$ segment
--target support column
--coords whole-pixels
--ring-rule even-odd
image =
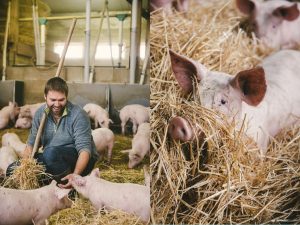
[[[89,75],[90,59],[90,29],[91,11],[91,2],[90,0],[86,0],[86,23],[85,40],[85,46],[84,63],[84,82],[87,83],[88,83],[89,79]]]
[[[47,20],[43,18],[41,18],[40,20],[39,18],[40,29],[41,27],[41,32],[40,49],[40,65],[45,65],[45,56],[46,46],[45,48],[46,44],[46,28]]]
[[[130,84],[134,84],[136,80],[136,77],[139,73],[139,58],[140,46],[141,26],[141,19],[142,1],[138,0],[133,0],[132,3],[132,11],[131,16],[132,14],[131,29],[131,34],[130,55]]]
[[[125,19],[128,16],[125,14],[121,14],[123,15],[117,15],[116,17],[118,18],[119,22],[119,50],[118,67],[120,68],[122,64],[122,56],[123,40],[123,23]]]

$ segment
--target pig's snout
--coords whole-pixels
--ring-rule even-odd
[[[184,142],[193,140],[194,136],[194,133],[188,121],[181,117],[173,117],[169,122],[168,134],[171,135],[169,136],[175,140],[179,140]]]

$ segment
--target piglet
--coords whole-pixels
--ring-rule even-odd
[[[115,210],[121,210],[128,213],[135,215],[145,222],[149,221],[150,215],[150,188],[146,186],[130,183],[116,183],[110,182],[100,178],[99,168],[95,168],[89,176],[81,177],[80,175],[72,174],[68,175],[67,179],[69,179],[69,181],[76,190],[85,197],[89,199],[94,207],[98,209]]]
[[[124,136],[125,132],[125,127],[126,123],[130,120],[131,121],[133,125],[132,129],[134,134],[136,133],[137,129],[138,126],[142,123],[149,122],[150,112],[150,108],[142,105],[136,104],[130,104],[132,105],[127,105],[122,108],[119,115],[121,121],[122,133]]]
[[[99,129],[92,130],[92,134],[96,149],[100,156],[100,159],[102,159],[104,155],[106,150],[107,150],[107,155],[108,163],[110,164],[112,156],[112,151],[114,144],[114,134],[110,129],[106,128],[97,128]]]
[[[193,80],[195,80],[200,97],[201,105],[207,108],[213,109],[225,115],[231,120],[235,120],[237,129],[240,129],[245,117],[245,133],[257,143],[262,155],[266,153],[270,137],[273,137],[283,129],[288,128],[292,125],[299,125],[300,111],[300,94],[299,90],[300,84],[300,78],[299,74],[300,68],[300,52],[292,50],[282,50],[264,59],[258,67],[247,70],[241,71],[235,76],[220,72],[210,71],[203,65],[193,60],[170,51],[172,68],[176,79],[185,94],[193,93]]]
[[[142,123],[139,127],[137,132],[132,141],[132,148],[129,152],[129,161],[128,166],[129,168],[133,168],[139,164],[143,159],[146,154],[149,154],[150,150],[150,124],[148,123]]]
[[[26,225],[31,224],[40,225],[44,225],[46,224],[45,220],[53,214],[63,209],[71,207],[72,202],[67,197],[67,195],[71,189],[62,189],[56,186],[56,181],[52,181],[51,184],[38,189],[28,190],[20,190],[5,188],[0,188],[0,197],[1,201],[0,208],[0,225]]]
[[[20,158],[24,157],[23,156],[24,151],[26,147],[26,144],[22,142],[17,134],[13,133],[5,133],[2,137],[2,146],[7,146],[12,147]]]
[[[94,120],[94,124],[95,128],[98,128],[98,124],[102,127],[109,128],[109,123],[113,123],[114,122],[110,119],[109,118],[108,112],[100,106],[96,104],[92,103],[87,103],[83,108],[87,113],[92,120]]]
[[[32,125],[32,119],[28,117],[23,117],[21,118],[19,117],[16,122],[15,124],[15,128],[19,128],[26,129],[30,128]]]
[[[299,14],[300,8],[300,3],[294,3],[283,0],[262,1],[260,0],[236,0],[236,4],[239,10],[243,13],[249,16],[250,24],[253,26],[255,34],[268,46],[274,48],[293,48],[297,47],[300,43],[300,18]]]
[[[27,104],[23,106],[20,107],[19,119],[20,118],[29,118],[33,119],[35,114],[35,113],[39,107],[40,107],[44,104],[46,103],[37,103],[35,104]]]
[[[9,123],[10,120],[14,122],[16,117],[18,116],[20,109],[17,105],[16,103],[10,102],[9,101],[9,105],[4,107],[0,110],[0,129],[6,128]]]
[[[6,174],[7,167],[18,159],[18,157],[15,151],[12,147],[8,146],[4,146],[0,148],[0,173],[2,174]]]

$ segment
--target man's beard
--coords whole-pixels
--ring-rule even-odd
[[[51,113],[55,116],[61,116],[63,113],[65,106],[61,107],[56,107],[52,106],[50,107]]]

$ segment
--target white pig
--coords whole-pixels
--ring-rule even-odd
[[[24,118],[24,117],[33,119],[35,114],[35,113],[39,107],[40,107],[44,104],[46,103],[37,103],[35,104],[27,104],[23,106],[20,107],[19,119],[20,118]]]
[[[100,106],[96,104],[92,103],[87,103],[83,108],[87,113],[92,120],[94,120],[95,128],[98,128],[98,124],[102,127],[109,128],[109,123],[113,123],[114,122],[110,119],[109,118],[108,112]]]
[[[300,43],[300,18],[299,14],[300,8],[300,3],[294,3],[283,0],[262,1],[260,0],[236,0],[237,8],[243,13],[249,16],[250,22],[254,29],[255,34],[268,46],[274,48],[293,48],[297,47]]]
[[[32,118],[26,117],[19,118],[21,117],[19,117],[16,122],[15,124],[15,128],[20,128],[27,129],[31,127],[32,125]]]
[[[24,151],[26,147],[26,144],[21,141],[17,134],[13,133],[5,133],[2,137],[2,146],[7,146],[12,147],[20,158],[24,157],[23,156]]]
[[[167,13],[171,13],[172,9],[173,5],[177,11],[182,12],[186,12],[188,9],[189,1],[187,0],[150,0],[150,11],[154,11],[160,8],[163,8]]]
[[[10,120],[14,122],[15,120],[15,119],[19,113],[20,109],[21,108],[17,107],[17,104],[12,102],[9,102],[9,105],[4,107],[0,110],[0,129],[2,129],[6,127],[9,123]]]
[[[186,57],[182,56],[170,51],[172,67],[175,76],[184,93],[187,94],[193,92],[193,76],[195,76],[198,86],[201,104],[205,107],[214,109],[226,115],[237,122],[238,130],[242,124],[243,119],[246,115],[246,134],[254,139],[261,151],[261,155],[265,155],[270,137],[273,137],[284,128],[287,128],[294,124],[299,124],[300,110],[300,94],[299,90],[300,84],[300,78],[299,74],[300,68],[300,52],[292,50],[282,50],[266,58],[262,61],[261,65],[256,68],[239,72],[237,75],[233,76],[221,72],[209,71],[201,64]]]
[[[130,120],[131,121],[133,125],[132,129],[134,134],[135,134],[140,123],[149,122],[150,112],[150,108],[142,105],[136,104],[130,104],[132,105],[127,105],[122,108],[119,115],[121,121],[122,133],[124,136],[125,132],[125,126],[128,120]]]
[[[106,128],[97,128],[99,129],[92,130],[92,134],[96,149],[99,154],[101,160],[102,159],[104,155],[106,150],[107,150],[107,155],[108,163],[112,162],[111,161],[112,154],[112,150],[114,145],[114,134],[110,129]]]
[[[12,163],[16,161],[18,158],[18,157],[15,151],[12,147],[8,146],[4,146],[0,148],[0,173],[5,174],[6,174],[7,167]]]
[[[89,176],[82,177],[79,175],[74,174],[68,175],[68,178],[73,187],[81,194],[86,198],[90,200],[92,204],[95,208],[100,209],[104,208],[107,210],[121,210],[128,213],[133,214],[140,218],[142,220],[146,222],[150,219],[150,188],[145,186],[131,183],[116,183],[110,182],[100,178],[99,168],[95,168]]]
[[[56,182],[53,180],[51,184],[38,189],[28,190],[20,190],[5,188],[0,188],[0,197],[1,201],[0,208],[0,225],[26,225],[31,224],[40,225],[44,225],[46,224],[45,220],[50,216],[60,210],[71,207],[72,202],[67,198],[67,194],[72,189],[62,189],[56,186]]]
[[[128,166],[129,168],[133,168],[139,164],[143,159],[146,154],[149,154],[150,150],[150,124],[148,123],[142,123],[138,128],[138,130],[134,137],[132,141],[132,148],[129,152],[129,161]]]

